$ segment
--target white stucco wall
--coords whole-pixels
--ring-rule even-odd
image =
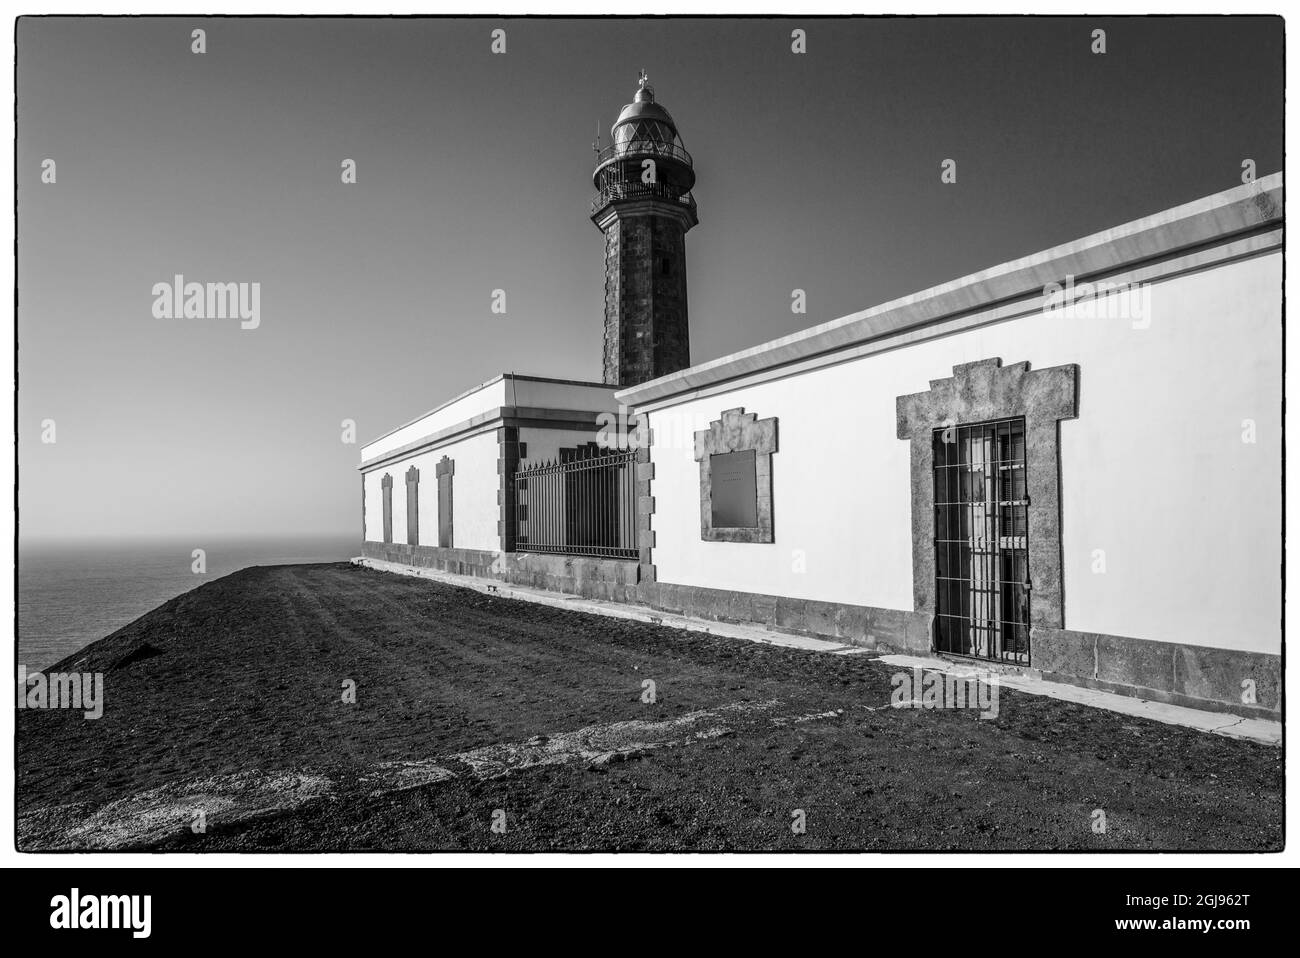
[[[613,397],[617,387],[575,383],[542,381],[521,378],[512,380],[507,395],[510,405],[561,410],[581,410],[594,411],[617,410],[619,404]]]
[[[559,457],[559,449],[570,448],[596,441],[599,430],[593,428],[589,431],[552,429],[548,428],[522,426],[519,431],[519,439],[527,444],[527,465],[534,465],[544,461],[556,461]]]
[[[1005,365],[1028,360],[1034,369],[1075,362],[1079,367],[1079,418],[1061,423],[1062,541],[1066,628],[1154,640],[1277,653],[1280,646],[1281,253],[1275,252],[1151,284],[1149,327],[1136,329],[1131,318],[1083,318],[1077,309],[1035,314],[780,379],[683,402],[650,414],[654,431],[655,563],[659,581],[912,610],[909,447],[896,437],[896,396],[928,390],[930,380],[948,378],[954,365],[999,356]],[[772,459],[775,543],[762,545],[700,541],[699,474],[690,434],[737,405],[761,418],[779,417],[779,451]],[[1243,443],[1243,419],[1255,422],[1256,443]],[[1105,550],[1105,573],[1094,572],[1095,550]]]
[[[361,454],[362,463],[449,427],[457,425],[487,411],[506,405],[506,384],[504,380],[498,379],[478,387],[466,394],[451,401],[380,438],[373,441],[362,447]]]
[[[406,543],[406,472],[413,463],[420,472],[419,497],[419,537],[421,545],[438,546],[438,506],[436,465],[445,455],[454,460],[453,491],[453,546],[457,548],[496,551],[500,543],[497,526],[499,516],[497,463],[499,452],[495,431],[488,431],[384,466],[366,473],[364,478],[366,498],[364,538],[369,541],[383,541],[381,478],[387,473],[393,476],[393,542]]]
[[[618,411],[618,403],[613,397],[616,387],[520,377],[507,374],[472,389],[406,424],[364,445],[361,451],[362,462],[375,458],[450,427],[456,426],[486,412],[507,406],[542,408],[553,410]]]
[[[407,531],[405,474],[412,463],[420,470],[419,501],[419,536],[421,545],[438,546],[438,503],[435,464],[445,455],[456,461],[453,482],[453,547],[494,551],[500,547],[497,463],[500,453],[494,428],[476,435],[437,446],[369,470],[364,474],[365,504],[363,538],[368,541],[383,541],[382,476],[389,473],[393,478],[392,542],[406,543]],[[509,375],[481,385],[361,448],[363,463],[503,407],[514,406],[553,410],[618,411],[611,386],[527,379]],[[520,439],[528,443],[530,457],[558,458],[558,448],[594,440],[596,432],[521,427]]]

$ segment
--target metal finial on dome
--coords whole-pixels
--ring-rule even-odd
[[[650,84],[648,75],[644,68],[639,71],[638,84],[638,90],[634,98],[634,102],[654,102],[654,92],[653,88]]]

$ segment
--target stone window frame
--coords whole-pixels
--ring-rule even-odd
[[[407,545],[419,545],[419,517],[418,500],[419,470],[412,464],[405,473],[406,487],[406,513]]]
[[[445,455],[435,464],[435,474],[438,484],[438,545],[442,548],[454,548],[454,506],[453,502],[454,490],[453,480],[454,472],[454,461]],[[443,510],[441,491],[444,478],[446,480],[447,496],[447,509]],[[446,545],[442,544],[444,529],[446,533]]]
[[[774,542],[772,479],[772,455],[778,451],[778,419],[774,417],[758,421],[756,413],[745,413],[744,406],[723,411],[719,419],[710,423],[710,429],[694,432],[694,459],[700,463],[700,527],[702,540],[769,544]],[[757,527],[714,527],[712,521],[712,493],[711,456],[752,450],[755,454],[755,474]]]
[[[392,543],[392,488],[393,482],[391,474],[385,473],[381,480],[382,512],[383,526],[382,541],[386,543]]]
[[[913,590],[915,610],[930,616],[932,645],[937,586],[935,577],[933,435],[936,430],[1013,418],[1024,418],[1028,495],[1031,662],[1035,629],[1064,629],[1060,497],[1059,421],[1077,418],[1078,365],[1068,364],[1030,372],[1028,361],[1004,367],[999,357],[954,366],[952,378],[931,381],[929,391],[896,397],[897,438],[910,441]]]

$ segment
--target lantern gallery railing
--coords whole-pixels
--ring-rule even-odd
[[[692,157],[685,149],[675,143],[669,143],[646,138],[636,138],[632,140],[607,146],[597,154],[597,168],[615,160],[630,159],[645,156],[655,156],[672,158],[687,165],[693,165]]]
[[[689,192],[684,193],[678,188],[659,183],[648,184],[637,181],[612,181],[602,185],[592,204],[593,213],[612,202],[620,200],[651,199],[659,199],[677,203],[691,209],[696,207],[695,200]]]
[[[515,473],[516,505],[516,551],[618,558],[637,558],[636,519],[635,451],[608,453],[604,450],[576,449],[572,459],[529,466]]]

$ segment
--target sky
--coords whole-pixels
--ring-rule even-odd
[[[1261,177],[1283,169],[1283,21],[1278,18],[947,18],[822,19],[417,19],[21,18],[17,28],[18,423],[20,538],[360,534],[360,445],[499,372],[599,381],[604,281],[602,236],[589,219],[594,138],[603,139],[644,68],[695,160],[700,224],[686,238],[692,362],[702,362],[1240,184],[1245,158]],[[158,317],[154,285],[185,281],[260,283],[259,322]],[[791,30],[806,30],[806,53],[791,52]],[[956,159],[956,183],[940,182],[943,160]],[[807,312],[792,313],[792,289],[805,290]],[[206,52],[191,52],[193,29],[206,30]],[[1106,53],[1092,53],[1094,29],[1106,30]],[[342,183],[343,160],[356,161],[356,183]],[[506,314],[491,312],[496,289],[506,291]],[[492,53],[495,29],[505,29],[505,53]],[[356,443],[344,442],[343,420],[356,422]],[[55,183],[42,182],[45,160],[54,159]]]

